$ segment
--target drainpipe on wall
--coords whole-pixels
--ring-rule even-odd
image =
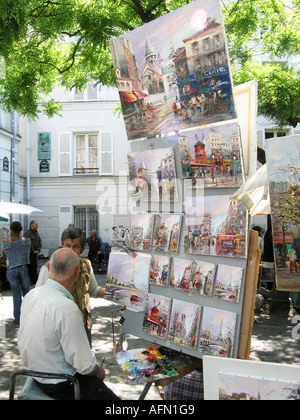
[[[13,135],[11,145],[11,186],[10,197],[10,201],[12,201],[15,196],[15,154],[16,134],[16,118],[14,110],[12,113],[12,131]]]
[[[29,121],[27,119],[27,150],[26,148],[27,154],[27,163],[26,168],[27,170],[26,175],[27,173],[26,179],[27,197],[27,205],[30,205],[31,200],[30,185],[30,143],[31,129],[31,125]]]

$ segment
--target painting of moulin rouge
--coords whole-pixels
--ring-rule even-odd
[[[242,160],[240,150],[240,144],[239,127],[235,122],[230,124],[225,124],[181,132],[178,138],[179,152],[180,150],[182,171],[184,179],[189,179],[193,180],[193,186],[197,186],[209,188],[215,188],[228,187],[233,188],[238,187],[243,183],[242,168]]]
[[[129,140],[177,131],[182,129],[235,118],[231,79],[225,41],[222,16],[218,0],[199,0],[178,9],[110,41],[110,47],[114,65],[115,73],[127,134]]]
[[[288,137],[271,139],[267,141],[266,148],[269,186],[272,218],[274,253],[276,262],[277,286],[277,290],[294,291],[300,291],[300,272],[299,268],[300,252],[300,223],[299,225],[300,209],[300,135]]]
[[[170,299],[165,297],[150,293],[146,295],[146,304],[144,318],[143,329],[146,333],[160,338],[165,339],[167,334],[169,318]]]
[[[204,197],[185,197],[185,204],[184,248],[186,254],[208,255],[241,258],[246,257],[247,209],[241,201],[235,200],[230,200],[230,196],[224,195],[215,196]]]

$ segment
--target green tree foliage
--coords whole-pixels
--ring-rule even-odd
[[[82,90],[90,80],[103,85],[114,85],[115,81],[111,57],[108,45],[111,38],[122,34],[188,3],[188,0],[1,0],[0,9],[0,55],[5,59],[5,78],[0,71],[0,105],[7,110],[15,110],[24,115],[37,117],[39,112],[45,112],[49,117],[58,112],[60,107],[50,95],[56,83],[68,89]],[[295,125],[299,120],[299,71],[279,64],[262,66],[256,62],[254,54],[257,46],[264,52],[268,52],[276,62],[284,60],[286,56],[299,53],[299,0],[222,0],[225,21],[231,59],[234,66],[234,83],[238,84],[256,78],[259,83],[259,112],[271,118],[280,126],[287,124]],[[263,37],[254,38],[261,30]],[[285,6],[285,1],[289,3],[290,7]]]

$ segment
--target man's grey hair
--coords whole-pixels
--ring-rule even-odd
[[[81,229],[74,226],[70,226],[72,227],[69,227],[62,232],[61,239],[61,243],[63,244],[65,240],[65,239],[69,238],[69,239],[73,240],[77,238],[80,238],[81,249],[81,253],[84,250],[86,242],[86,236],[82,230]]]
[[[68,248],[60,248],[52,254],[50,261],[50,271],[55,274],[61,277],[65,277],[67,278],[73,274],[75,269],[79,266],[80,260],[77,254],[72,250]]]

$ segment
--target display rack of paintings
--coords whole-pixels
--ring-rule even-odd
[[[169,318],[170,307],[171,303],[171,299],[163,296],[150,293],[146,294],[146,303],[144,316],[143,329],[146,333],[151,335],[162,339],[166,339],[168,330]]]
[[[170,265],[171,265],[169,256],[159,255],[152,255],[151,258],[150,268],[149,281],[150,286],[151,284],[166,287],[168,286],[169,279]]]
[[[236,303],[239,303],[242,282],[243,274],[243,268],[223,264],[219,264],[218,269],[215,287],[214,296],[220,299],[224,299],[224,300]]]
[[[229,65],[221,9],[218,0],[197,0],[163,16],[111,40],[110,46],[127,135],[129,140],[154,136],[200,125],[208,124],[235,118],[235,113]]]
[[[178,141],[183,179],[193,179],[193,186],[203,186],[206,188],[238,187],[243,183],[241,149],[238,123],[229,123],[231,124],[214,125],[207,127],[182,131],[178,137]],[[194,182],[199,180],[204,182]]]
[[[172,304],[169,332],[168,336],[169,340],[182,346],[192,349],[196,348],[199,324],[200,320],[201,312],[201,306],[180,300],[176,299],[173,299]]]
[[[131,249],[138,251],[150,251],[151,249],[153,230],[154,219],[154,215],[147,213],[142,213],[140,214],[135,214],[131,215],[131,225],[129,245]]]
[[[199,348],[200,352],[211,355],[230,357],[232,356],[237,316],[236,313],[209,307],[204,307],[203,312]]]
[[[128,153],[129,176],[131,188],[131,194],[134,198],[138,198],[143,201],[160,202],[178,202],[178,191],[174,152],[173,148],[164,148],[162,149],[154,149]]]
[[[210,297],[212,296],[215,276],[216,272],[216,264],[197,260],[194,259],[192,269],[192,280],[190,284],[189,290],[194,293],[198,293],[205,296]]]
[[[246,254],[247,211],[245,205],[241,202],[237,200],[231,200],[229,195],[207,196],[204,201],[202,196],[191,196],[185,198],[185,207],[184,242],[184,249],[186,254],[207,255],[240,258],[244,258]]]
[[[153,250],[159,253],[166,253],[177,254],[178,252],[180,236],[182,221],[182,215],[178,214],[157,214],[155,219],[155,223],[153,239]]]
[[[112,252],[110,255],[106,279],[106,298],[111,299],[118,303],[135,312],[143,311],[145,307],[145,300],[148,289],[148,281],[151,255],[141,253],[135,254],[134,258],[126,253],[118,252]]]
[[[170,287],[180,291],[187,292],[189,291],[189,287],[192,274],[192,261],[190,260],[179,258],[172,258],[171,272],[170,279]]]

